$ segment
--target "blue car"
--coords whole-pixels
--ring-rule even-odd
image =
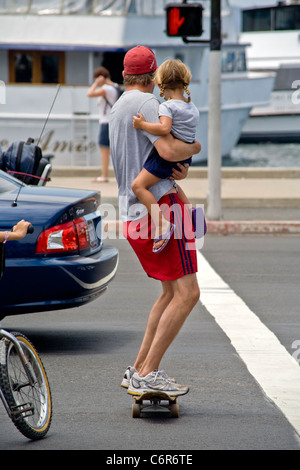
[[[118,264],[118,250],[114,247],[101,243],[102,223],[100,208],[100,193],[96,191],[47,187],[43,186],[29,186],[0,169],[0,231],[10,230],[21,218],[30,221],[34,228],[33,233],[18,241],[10,241],[5,245],[6,257],[6,264],[0,284],[0,319],[10,315],[56,310],[80,306],[95,299],[105,291],[109,283],[115,276]]]

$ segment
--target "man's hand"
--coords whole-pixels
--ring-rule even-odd
[[[173,168],[173,172],[171,176],[170,175],[170,179],[177,180],[185,179],[188,173],[189,165],[188,163],[183,164],[179,163],[177,163],[177,167],[178,166],[180,170],[178,170],[175,168]]]

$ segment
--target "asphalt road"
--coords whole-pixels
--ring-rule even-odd
[[[142,337],[149,309],[160,293],[160,283],[146,278],[126,240],[112,240],[120,250],[120,262],[117,275],[106,293],[96,301],[77,309],[7,318],[3,319],[2,326],[8,329],[16,329],[26,334],[39,351],[47,371],[53,395],[53,421],[47,437],[40,442],[30,442],[15,429],[0,405],[0,450],[106,450],[111,456],[144,449],[156,454],[161,450],[181,451],[184,455],[197,450],[300,450],[299,436],[280,408],[266,394],[257,380],[250,372],[228,336],[201,302],[197,304],[174,343],[170,347],[161,365],[171,376],[175,376],[179,382],[191,385],[189,394],[179,399],[180,413],[179,420],[159,415],[135,420],[131,416],[132,399],[120,385],[123,373],[128,364],[133,363]],[[289,354],[293,354],[295,341],[300,340],[299,297],[299,236],[207,236],[202,253],[217,273],[275,335]]]

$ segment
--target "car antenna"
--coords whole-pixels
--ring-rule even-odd
[[[38,139],[37,144],[38,146],[44,131],[50,115],[55,102],[61,85],[59,84],[58,83],[56,93],[55,95],[49,111],[43,127],[40,135]],[[16,207],[17,205],[17,201],[19,197],[21,189],[23,186],[21,183],[17,194],[17,195],[15,199],[11,205],[12,207]]]
[[[17,202],[20,192],[21,189],[23,184],[21,183],[16,197],[12,204],[11,205],[12,207],[16,207],[17,206]]]
[[[37,142],[37,144],[38,146],[40,141],[46,126],[51,113],[53,107],[57,97],[61,85],[59,84],[58,83],[56,93],[55,95],[49,111],[48,115],[46,119],[43,127],[41,133]]]

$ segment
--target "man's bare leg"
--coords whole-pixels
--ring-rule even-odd
[[[198,301],[200,294],[196,274],[190,274],[173,281],[167,281],[172,284],[168,286],[169,292],[174,291],[171,300],[166,304],[165,309],[161,312],[163,304],[161,302],[160,306],[155,315],[153,309],[149,315],[153,314],[149,327],[147,326],[144,340],[142,345],[143,349],[140,358],[144,357],[148,347],[148,352],[141,367],[137,369],[140,376],[145,376],[149,373],[158,368],[162,358],[165,352],[177,335],[186,319]]]
[[[139,371],[142,366],[151,346],[154,337],[156,332],[159,321],[165,309],[172,299],[174,294],[173,289],[173,285],[172,281],[166,281],[162,283],[162,287],[163,291],[150,312],[145,333],[138,355],[135,362],[134,367]]]

